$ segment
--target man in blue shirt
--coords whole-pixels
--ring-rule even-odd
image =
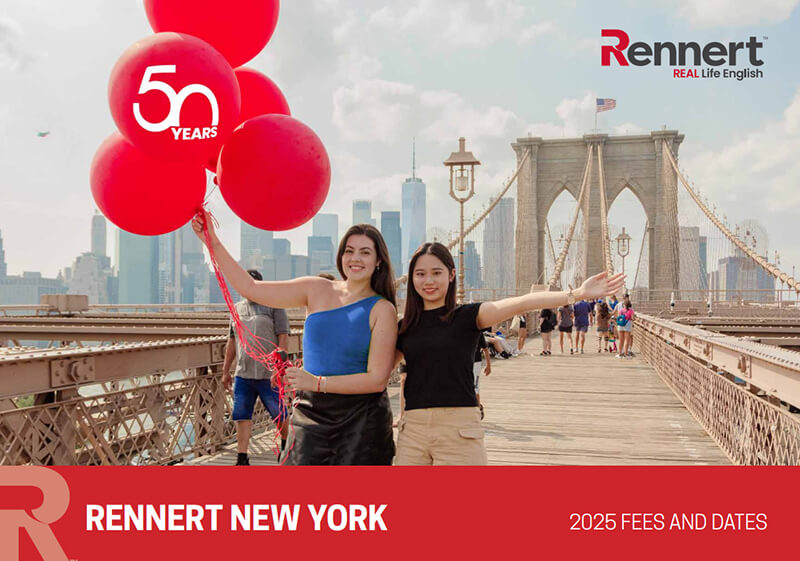
[[[580,353],[583,354],[584,350],[586,334],[592,321],[592,307],[590,303],[584,300],[577,302],[574,306],[574,322],[577,334],[576,337],[576,347],[580,348]]]

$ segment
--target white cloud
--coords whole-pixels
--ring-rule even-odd
[[[677,16],[697,27],[740,26],[759,24],[772,24],[781,22],[789,18],[790,14],[798,4],[798,0],[763,0],[756,2],[749,0],[677,0],[679,9]]]
[[[634,123],[626,122],[621,124],[614,127],[614,133],[618,135],[629,135],[644,134],[649,132],[644,128]]]
[[[518,39],[518,44],[523,45],[528,45],[533,43],[543,35],[553,32],[557,27],[550,21],[544,21],[544,22],[533,24],[522,30]]]
[[[405,34],[416,32],[442,40],[444,44],[454,47],[485,47],[494,43],[507,40],[516,42],[521,45],[531,44],[543,34],[552,33],[557,27],[552,21],[537,21],[532,11],[517,0],[469,0],[455,5],[437,0],[418,0],[408,8],[403,4],[397,5],[402,7],[382,7],[371,14],[367,22],[369,26],[379,28],[384,31],[394,31]]]
[[[433,114],[430,124],[423,129],[422,136],[433,142],[450,144],[454,139],[463,136],[475,140],[512,138],[521,131],[524,123],[511,111],[497,106],[481,107],[472,106],[462,95],[447,91],[426,91],[421,93],[419,100],[422,106],[427,109],[428,114]]]
[[[341,21],[332,29],[332,37],[337,44],[347,43],[349,39],[353,36],[356,27],[358,23],[356,16],[352,13],[347,13],[342,21]]]
[[[400,126],[408,123],[418,94],[413,86],[405,84],[380,80],[367,80],[351,86],[338,88],[334,93],[334,104],[333,121],[346,141],[378,141],[386,143],[394,143]]]
[[[7,69],[13,70],[24,69],[28,64],[34,60],[34,55],[24,47],[22,27],[16,22],[8,18],[0,18],[0,70]]]
[[[394,144],[397,138],[410,137],[420,130],[419,136],[433,143],[448,143],[460,136],[476,139],[486,140],[514,138],[524,130],[524,123],[514,112],[497,106],[479,107],[473,106],[462,96],[453,92],[441,90],[421,91],[408,84],[373,79],[360,82],[351,86],[341,87],[334,93],[334,122],[346,141],[377,141]]]
[[[556,112],[563,122],[568,135],[576,136],[581,131],[587,128],[583,125],[589,118],[593,118],[596,108],[596,97],[593,92],[589,91],[581,99],[569,98],[562,100],[556,108]]]
[[[769,122],[760,127],[732,140],[720,150],[696,149],[689,145],[681,147],[681,166],[691,175],[691,179],[699,189],[723,210],[734,223],[746,219],[768,216],[767,231],[773,233],[770,251],[777,249],[782,253],[784,263],[800,263],[800,253],[790,237],[774,237],[775,232],[795,232],[797,217],[800,210],[800,189],[797,184],[800,173],[800,160],[796,157],[800,150],[800,87],[780,120]]]
[[[376,58],[368,55],[354,48],[338,56],[338,77],[347,83],[356,82],[377,77],[380,73],[382,66],[381,62]]]

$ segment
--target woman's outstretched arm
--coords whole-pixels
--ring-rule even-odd
[[[309,295],[329,288],[331,283],[326,279],[315,277],[303,277],[287,281],[257,281],[248,274],[230,254],[217,237],[212,221],[207,219],[205,212],[196,214],[192,222],[192,226],[196,234],[203,243],[207,243],[203,230],[204,223],[208,226],[210,245],[210,249],[214,254],[220,269],[227,280],[240,295],[253,302],[276,308],[284,308],[307,307],[309,303]]]
[[[480,307],[476,322],[477,327],[481,329],[509,319],[515,315],[536,309],[559,307],[568,303],[568,291],[549,292],[542,291],[496,301],[483,303]],[[603,272],[588,279],[578,288],[573,291],[573,295],[576,301],[599,298],[618,292],[624,287],[625,275],[621,273],[609,277],[607,272]]]

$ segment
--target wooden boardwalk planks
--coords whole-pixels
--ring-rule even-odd
[[[593,337],[588,337],[592,351],[582,355],[561,355],[558,350],[549,357],[537,356],[541,348],[539,338],[528,340],[525,350],[532,353],[507,360],[493,360],[493,374],[481,379],[481,398],[486,410],[484,423],[489,461],[491,465],[688,465],[729,464],[729,460],[650,367],[641,358],[619,359],[607,353],[598,355]],[[275,465],[275,458],[270,449],[274,441],[273,432],[254,435],[250,443],[251,465]],[[235,463],[236,447],[234,443],[220,453],[188,462],[195,465],[231,465]],[[395,417],[399,408],[399,387],[389,387]]]

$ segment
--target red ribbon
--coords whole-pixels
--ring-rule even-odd
[[[293,362],[288,360],[285,350],[281,349],[272,342],[254,334],[243,324],[234,304],[233,299],[228,288],[213,251],[207,222],[210,218],[218,226],[216,219],[207,209],[203,208],[199,211],[204,217],[203,231],[211,262],[224,299],[231,315],[232,321],[240,347],[249,356],[263,365],[272,372],[271,382],[277,389],[279,396],[279,412],[278,419],[288,422],[289,414],[291,410],[290,403],[296,398],[296,392],[286,386],[285,372],[288,367],[302,367],[302,361]],[[273,450],[280,458],[280,433],[278,432],[273,445]],[[281,464],[285,462],[294,444],[294,438],[292,438],[292,444],[285,454]],[[270,351],[266,345],[270,345],[274,348]],[[290,429],[293,433],[293,428],[290,423]]]

